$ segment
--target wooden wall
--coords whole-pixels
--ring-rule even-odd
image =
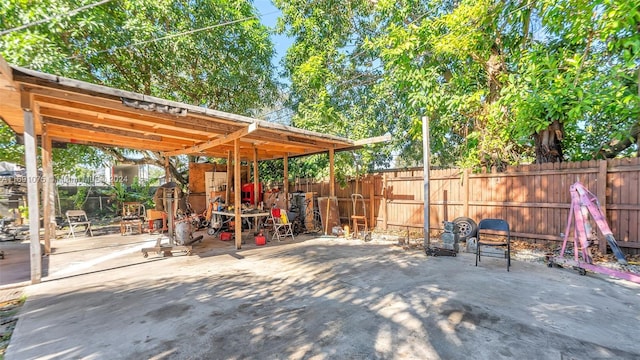
[[[207,207],[206,200],[206,194],[205,173],[214,171],[221,172],[227,172],[227,164],[196,163],[189,163],[189,201],[194,211],[201,212]],[[248,170],[246,166],[242,167],[242,175],[243,179],[246,179]]]
[[[510,223],[513,235],[519,240],[531,240],[562,241],[561,235],[566,228],[571,198],[569,187],[578,180],[590,191],[595,194],[605,212],[609,226],[620,246],[624,248],[640,249],[640,158],[631,158],[508,167],[505,172],[472,173],[468,170],[460,169],[430,170],[430,230],[435,236],[443,227],[442,221],[450,221],[457,217],[466,216],[478,221],[484,218],[496,217],[505,219]],[[370,223],[383,230],[419,230],[423,228],[423,172],[421,168],[388,171],[371,174],[357,181],[358,192],[364,196]],[[356,181],[352,180],[345,188],[336,187],[342,224],[348,223],[352,210],[350,195],[356,191]],[[303,180],[291,183],[290,192],[298,190],[318,192],[318,196],[328,196],[329,188],[328,183],[311,183]],[[600,250],[605,250],[606,243],[600,240]]]

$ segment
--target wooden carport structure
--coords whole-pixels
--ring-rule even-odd
[[[50,252],[50,239],[55,230],[54,195],[54,182],[51,152],[53,142],[68,143],[157,151],[164,154],[166,164],[170,156],[193,154],[232,159],[234,166],[235,205],[241,203],[240,161],[253,161],[254,169],[260,160],[284,159],[285,192],[287,187],[288,157],[328,152],[330,163],[330,194],[335,197],[334,180],[334,153],[339,150],[355,149],[367,144],[386,140],[386,137],[355,141],[340,137],[313,132],[247,117],[153,97],[35,71],[10,65],[0,56],[0,117],[18,134],[22,134],[24,139],[28,189],[28,206],[31,214],[40,214],[39,186],[43,195],[44,234],[45,252]],[[41,275],[40,232],[39,216],[29,216],[32,283],[39,283]],[[37,154],[38,143],[41,144],[42,174],[38,173]],[[241,247],[241,227],[236,226],[236,249]],[[241,206],[235,206],[235,217],[240,218]],[[257,193],[258,181],[254,185]]]

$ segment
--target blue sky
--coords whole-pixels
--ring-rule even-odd
[[[277,19],[280,15],[280,11],[274,6],[270,0],[255,0],[254,4],[258,10],[262,23],[273,29],[275,26]],[[279,63],[282,57],[285,55],[288,48],[292,43],[292,39],[283,35],[272,35],[271,38],[274,44],[277,55],[273,60],[274,66],[280,69]]]

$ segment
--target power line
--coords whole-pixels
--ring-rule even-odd
[[[217,24],[201,28],[190,30],[180,33],[173,34],[158,38],[154,38],[149,40],[142,41],[127,45],[118,46],[103,50],[92,53],[92,55],[95,55],[107,52],[111,52],[123,48],[128,48],[146,44],[158,41],[169,39],[180,36],[187,35],[223,26],[230,25],[235,23],[242,22],[252,19],[257,18],[256,16],[252,16],[244,18],[235,20],[224,23]],[[71,58],[76,58],[80,56],[75,56]]]
[[[240,19],[230,21],[223,23],[216,24],[201,28],[190,30],[161,37],[138,42],[132,44],[112,47],[108,49],[97,51],[90,54],[95,55],[108,52],[112,52],[119,49],[125,48],[129,48],[159,41],[192,34],[203,31],[246,21],[253,19],[258,19],[258,16],[263,16],[272,14],[278,11],[274,11],[265,14],[261,14],[247,17]],[[75,55],[66,59],[75,59],[80,57],[82,55]]]
[[[72,17],[73,16],[80,12],[112,1],[113,0],[103,0],[96,3],[91,4],[80,7],[65,14],[57,16],[53,16],[39,20],[10,29],[6,30],[0,32],[0,36],[31,27],[37,25],[48,22],[56,18]]]

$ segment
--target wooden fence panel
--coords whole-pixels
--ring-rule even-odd
[[[560,241],[566,229],[571,199],[569,188],[578,180],[597,197],[605,211],[608,223],[615,237],[623,248],[640,250],[640,158],[620,159],[516,166],[507,168],[505,172],[485,171],[479,173],[458,169],[435,169],[430,171],[430,228],[432,232],[440,231],[444,220],[451,221],[457,217],[466,216],[478,221],[484,218],[494,217],[503,218],[509,222],[515,238],[530,241]],[[363,194],[368,213],[373,220],[373,226],[383,229],[423,228],[423,169],[403,169],[370,174],[364,179],[359,179],[358,192]],[[336,187],[339,200],[341,217],[346,224],[351,214],[350,194],[355,191],[355,181],[351,181],[346,188]],[[328,183],[308,185],[321,196],[328,193]],[[606,250],[606,243],[600,240],[600,251]]]
[[[640,237],[640,208],[640,158],[632,159],[616,159],[608,161],[607,178],[608,187],[606,200],[607,216],[612,232],[621,246],[626,247],[640,248],[640,244],[638,240]]]

